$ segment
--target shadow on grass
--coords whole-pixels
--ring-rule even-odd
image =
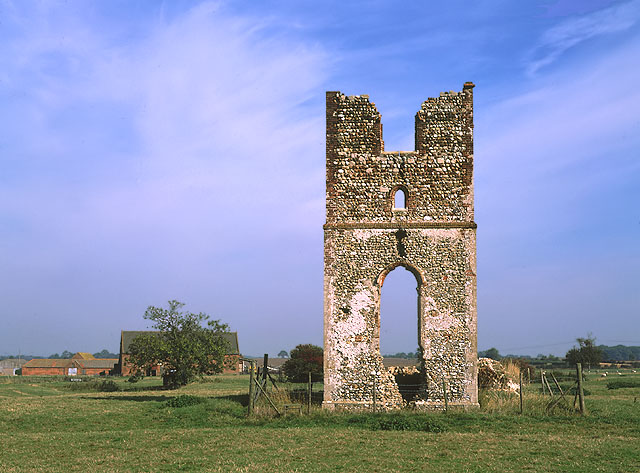
[[[134,386],[123,388],[121,392],[134,392],[155,391],[177,391],[176,389],[172,389],[167,387],[163,385],[152,385],[150,386]]]
[[[81,396],[85,399],[119,401],[124,401],[147,402],[149,401],[164,402],[174,398],[176,396],[160,395],[147,395],[143,394],[137,395],[134,394],[120,395],[116,393],[112,396]],[[207,397],[203,397],[203,399],[218,400],[227,400],[239,404],[244,407],[247,407],[249,398],[247,394],[239,394],[235,395],[231,395]],[[178,396],[180,391],[175,391]]]
[[[216,396],[211,399],[216,399],[227,400],[241,404],[243,407],[247,407],[249,403],[249,398],[248,394],[236,394],[234,395]]]
[[[162,395],[126,395],[124,396],[110,396],[106,397],[90,396],[82,396],[83,399],[101,400],[114,401],[124,401],[147,402],[151,401],[160,402],[165,402],[173,397]]]

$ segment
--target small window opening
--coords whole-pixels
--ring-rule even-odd
[[[406,209],[406,195],[404,191],[405,190],[399,189],[395,192],[394,199],[394,209]]]

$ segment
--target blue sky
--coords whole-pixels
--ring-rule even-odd
[[[276,353],[300,343],[322,343],[322,268],[324,208],[324,91],[369,95],[382,114],[386,150],[413,150],[413,118],[422,101],[445,90],[460,90],[465,81],[475,82],[476,220],[478,224],[478,299],[479,349],[495,346],[503,353],[565,353],[576,337],[592,332],[602,344],[640,343],[640,1],[545,1],[409,2],[223,2],[82,1],[40,2],[0,0],[0,296],[0,353],[50,354],[54,352],[118,350],[120,330],[145,329],[144,308],[174,299],[229,323],[239,334],[241,350],[247,354]],[[400,268],[389,275],[383,290],[382,351],[414,351],[416,318],[415,281]]]

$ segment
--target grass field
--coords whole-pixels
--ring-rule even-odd
[[[588,416],[581,416],[560,408],[546,414],[544,403],[548,401],[537,394],[540,385],[531,384],[526,390],[525,415],[519,415],[517,397],[482,394],[482,410],[475,412],[368,414],[329,414],[315,407],[310,416],[290,415],[280,419],[264,415],[246,418],[246,393],[249,379],[244,376],[220,376],[173,391],[162,390],[158,381],[149,378],[133,385],[117,378],[118,392],[90,391],[92,384],[28,377],[0,378],[0,472],[247,472],[523,472],[640,472],[640,375],[630,372],[612,377],[586,376]],[[197,403],[183,407],[170,407],[168,400],[181,395],[193,395]],[[608,390],[607,383],[624,380],[613,388]]]

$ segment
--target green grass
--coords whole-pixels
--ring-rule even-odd
[[[265,416],[246,417],[248,378],[244,376],[215,376],[175,391],[163,390],[158,379],[148,378],[134,384],[115,378],[119,391],[101,393],[89,384],[71,383],[62,379],[4,378],[0,380],[0,472],[10,472],[234,472],[421,472],[531,472],[640,471],[640,388],[607,389],[608,379],[589,373],[585,385],[592,394],[586,399],[588,415],[583,417],[562,407],[547,413],[548,398],[538,394],[539,385],[525,386],[525,414],[520,416],[518,396],[481,393],[482,410],[474,412],[424,413],[405,412],[383,413],[331,413],[314,406],[310,415]],[[640,382],[640,375],[626,372],[623,380]]]
[[[633,388],[640,388],[640,379],[617,379],[619,380],[614,380],[607,383],[607,388],[610,389]]]

